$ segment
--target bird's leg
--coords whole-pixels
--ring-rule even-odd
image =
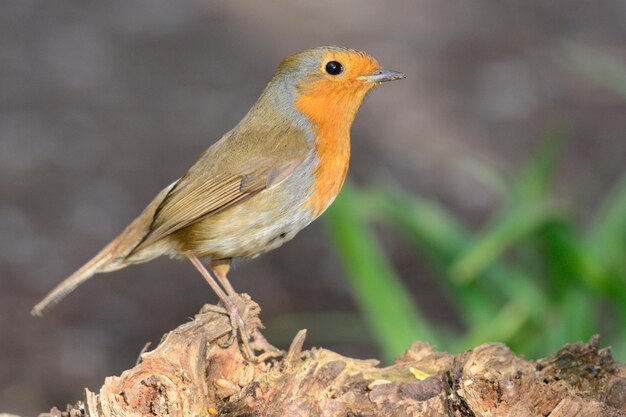
[[[232,286],[228,280],[227,275],[231,267],[231,259],[222,259],[218,260],[211,260],[211,267],[214,274],[217,278],[224,289],[225,289],[227,294],[231,296],[237,295],[237,293]]]
[[[211,263],[212,272],[220,282],[222,286],[230,296],[237,295],[237,293],[228,280],[227,275],[230,270],[232,259],[222,259],[220,260],[212,260]],[[262,334],[259,329],[255,329],[252,335],[252,341],[253,345],[267,352],[280,352],[277,348],[270,344]]]
[[[249,359],[253,360],[255,356],[249,344],[250,337],[249,336],[245,324],[237,307],[229,297],[219,285],[211,274],[197,257],[192,255],[188,255],[189,259],[198,270],[221,300],[230,318],[232,331],[231,336],[226,345],[230,345],[235,340],[237,335],[237,331],[239,331],[245,352]]]

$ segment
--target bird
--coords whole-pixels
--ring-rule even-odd
[[[339,193],[347,174],[350,156],[350,130],[358,110],[368,92],[381,83],[405,78],[404,73],[383,69],[375,58],[364,52],[340,46],[322,46],[305,50],[286,57],[279,66],[254,105],[237,125],[204,151],[184,175],[163,189],[125,229],[89,261],[59,284],[32,309],[31,314],[39,316],[95,274],[115,271],[130,265],[146,262],[162,255],[190,260],[218,296],[231,320],[234,336],[237,331],[246,347],[249,337],[238,310],[231,298],[236,293],[227,276],[233,259],[256,256],[281,246],[323,213]],[[201,259],[209,259],[209,272]]]

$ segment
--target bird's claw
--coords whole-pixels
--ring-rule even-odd
[[[225,302],[223,300],[224,307],[212,305],[204,305],[201,312],[212,312],[228,316],[231,328],[228,339],[226,341],[217,343],[219,347],[225,349],[231,346],[238,338],[238,332],[243,346],[243,352],[247,359],[251,361],[255,360],[254,350],[250,347],[250,338],[248,335],[245,324],[242,318],[238,308],[235,303],[230,299]],[[257,342],[256,336],[253,342]],[[266,340],[267,345],[271,346]]]
[[[242,318],[239,309],[230,296],[229,299],[224,301],[225,308],[229,317],[231,326],[231,332],[228,340],[222,345],[219,347],[229,347],[237,338],[237,332],[242,343],[243,353],[247,360],[252,361],[256,359],[254,352],[250,345],[250,337],[248,334],[245,323]]]
[[[219,347],[224,349],[230,347],[237,338],[237,331],[238,327],[235,319],[233,315],[226,311],[225,313],[228,317],[230,321],[231,329],[228,339],[224,342],[217,343]]]

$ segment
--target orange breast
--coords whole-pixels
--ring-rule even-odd
[[[315,217],[321,214],[338,194],[344,182],[349,164],[350,150],[350,127],[366,93],[372,88],[373,84],[363,82],[359,76],[365,74],[370,74],[380,67],[376,60],[364,54],[352,51],[345,51],[340,53],[331,54],[322,61],[326,62],[336,59],[344,64],[346,70],[337,77],[322,75],[305,80],[297,86],[299,94],[295,102],[296,108],[310,119],[313,128],[314,142],[318,163],[313,172],[314,178],[313,193],[303,206],[312,210]]]
[[[314,191],[304,205],[312,210],[315,217],[319,216],[328,206],[338,194],[345,180],[349,164],[350,151],[349,132],[342,135],[337,135],[333,132],[325,131],[321,130],[316,138],[316,148],[318,160],[319,161],[314,170]]]
[[[296,107],[313,122],[314,143],[318,161],[313,171],[314,177],[313,191],[309,199],[304,203],[304,207],[312,210],[315,217],[321,214],[338,194],[345,180],[349,164],[350,152],[350,129],[356,109],[347,109],[346,106],[358,108],[361,100],[355,100],[351,97],[345,97],[346,92],[340,91],[330,91],[326,94],[311,96],[301,96],[296,101]]]

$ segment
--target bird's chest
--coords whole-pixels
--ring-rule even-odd
[[[302,206],[311,210],[314,218],[323,213],[333,201],[340,191],[345,179],[349,165],[350,153],[350,144],[349,133],[326,132],[322,130],[317,135],[315,146],[315,161],[311,169],[312,179],[312,183],[306,200]]]
[[[331,140],[316,142],[316,148],[290,176],[278,184],[226,210],[207,217],[201,221],[202,225],[194,229],[193,242],[187,250],[202,256],[225,258],[256,255],[273,249],[292,239],[297,233],[322,213],[330,205],[341,189],[347,173],[350,152],[349,137],[345,135]]]

